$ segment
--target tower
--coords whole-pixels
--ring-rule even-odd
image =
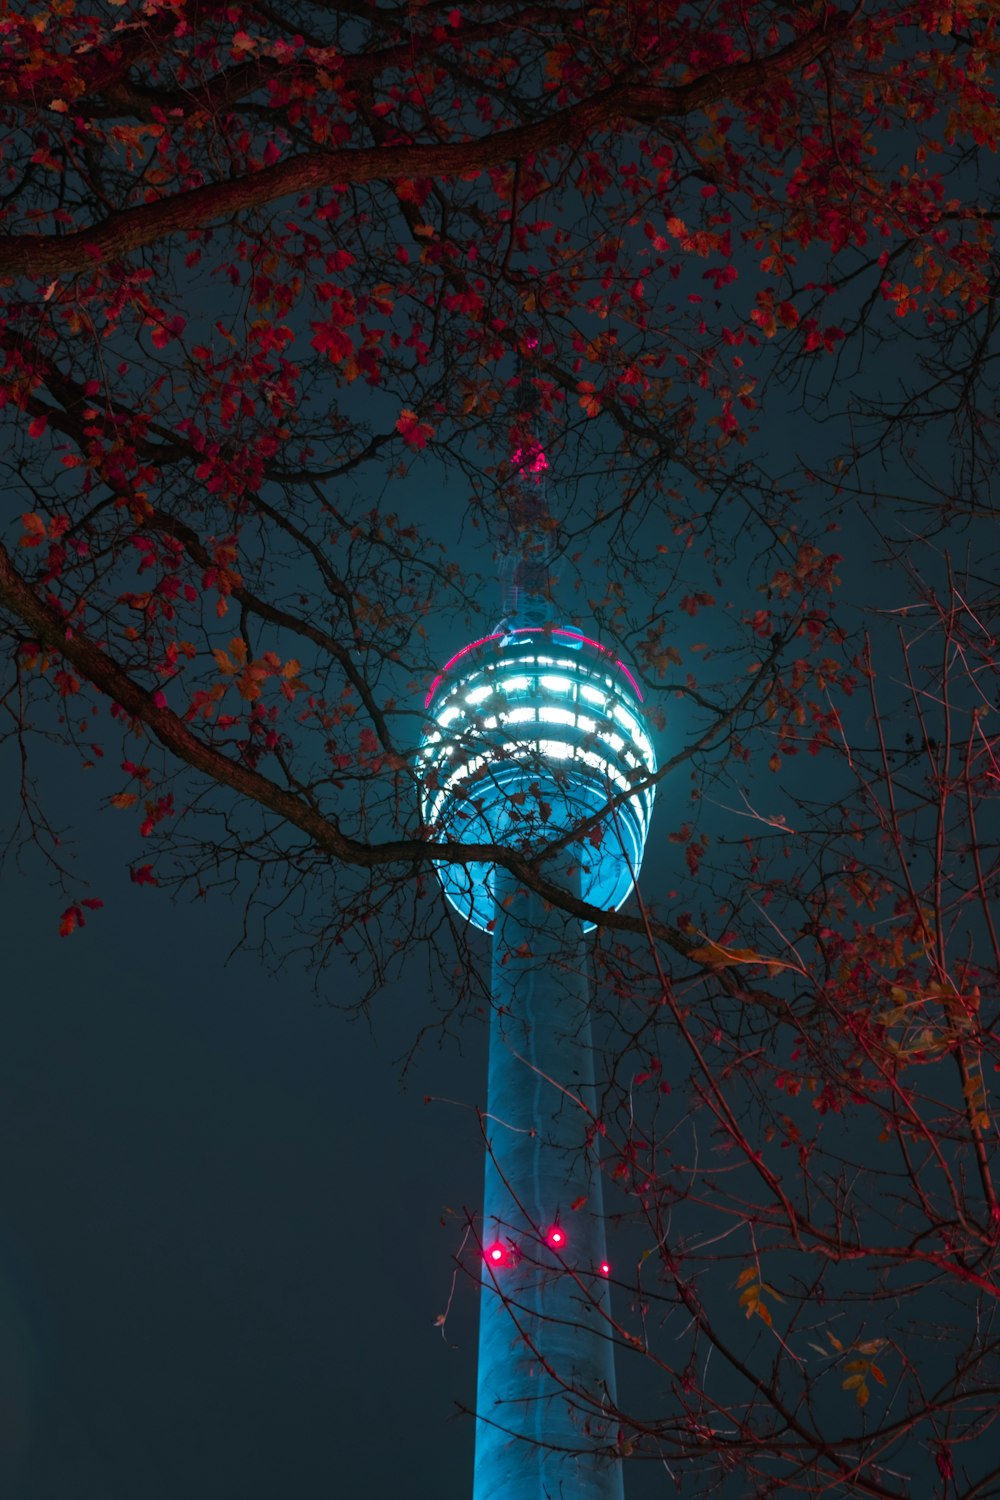
[[[474,1500],[622,1500],[621,1464],[616,1455],[615,1393],[609,1274],[598,1158],[599,1130],[584,924],[496,865],[439,866],[444,891],[460,917],[492,936],[492,969],[477,1407]],[[424,821],[442,835],[469,844],[498,843],[524,853],[543,880],[604,910],[619,907],[637,878],[652,809],[655,754],[641,721],[641,691],[627,666],[590,635],[560,622],[549,602],[553,528],[545,502],[545,457],[537,443],[524,442],[514,453],[517,480],[502,576],[505,615],[494,632],[458,650],[433,681],[425,703],[427,722],[420,750]]]

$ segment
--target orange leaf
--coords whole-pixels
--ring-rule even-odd
[[[25,529],[19,543],[20,547],[38,547],[46,538],[46,527],[43,518],[33,511],[22,515],[22,522]]]

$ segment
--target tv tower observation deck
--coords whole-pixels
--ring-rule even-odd
[[[486,863],[438,867],[446,897],[463,919],[493,936],[488,1100],[482,1119],[486,1141],[474,1500],[622,1500],[622,1480],[615,1413],[614,1340],[598,1146],[601,1132],[591,1031],[589,964],[582,922],[531,891],[501,867]],[[547,599],[552,528],[543,499],[544,457],[536,447],[532,461],[522,465],[505,617],[494,632],[458,650],[431,684],[419,757],[424,822],[444,838],[505,845],[527,855],[542,878],[605,911],[626,901],[638,874],[652,811],[655,753],[643,724],[641,691],[627,665],[585,632],[557,620]]]

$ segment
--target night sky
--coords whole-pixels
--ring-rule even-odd
[[[352,978],[327,969],[316,993],[300,970],[271,979],[250,956],[223,961],[238,931],[235,908],[171,907],[161,892],[129,885],[105,817],[81,822],[82,836],[103,840],[104,861],[87,861],[109,906],[69,939],[55,937],[59,894],[9,868],[4,884],[5,1003],[0,1014],[0,1326],[0,1492],[9,1500],[258,1497],[281,1495],[465,1493],[471,1476],[472,1420],[452,1420],[456,1398],[474,1394],[474,1294],[466,1281],[458,1289],[446,1343],[433,1323],[446,1304],[461,1221],[443,1210],[476,1206],[482,1161],[474,1113],[422,1102],[426,1092],[475,1097],[484,1066],[484,1027],[466,1027],[467,1055],[423,1053],[403,1093],[396,1062],[428,1011],[424,977],[382,995],[374,1036],[323,1002]],[[423,1491],[414,1474],[434,1475]]]

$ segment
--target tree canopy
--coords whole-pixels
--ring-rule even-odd
[[[48,822],[37,747],[49,741],[88,768],[111,817],[135,819],[134,882],[200,890],[236,885],[262,947],[290,914],[312,961],[345,946],[369,974],[358,995],[423,950],[476,1001],[475,969],[436,889],[433,860],[490,860],[599,927],[595,962],[610,1021],[602,1129],[615,1212],[639,1238],[616,1335],[629,1359],[647,1363],[657,1398],[621,1414],[621,1452],[724,1485],[738,1463],[745,1492],[994,1495],[1000,1486],[987,1438],[999,1375],[993,1330],[1000,1209],[992,1176],[997,969],[996,732],[994,505],[998,21],[993,0],[869,0],[852,8],[762,0],[426,3],[53,0],[0,9],[3,179],[0,195],[0,374],[6,502],[0,557],[3,728],[20,794],[11,845],[34,847],[62,873],[67,938],[103,904]],[[551,473],[564,607],[635,664],[660,746],[654,888],[619,914],[589,908],[550,880],[539,810],[525,809],[525,839],[505,848],[461,845],[422,823],[414,758],[429,680],[450,652],[494,623],[493,548],[517,478],[511,437],[543,439]]]

